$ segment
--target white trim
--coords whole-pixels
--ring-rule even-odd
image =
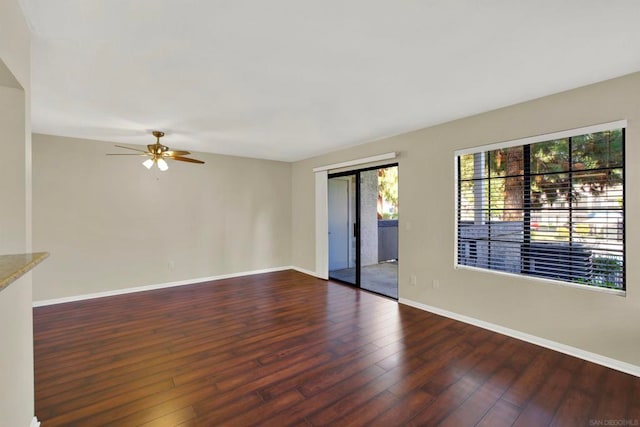
[[[455,219],[453,223],[454,229],[454,245],[453,249],[454,253],[454,269],[458,264],[458,258],[459,244],[458,240],[459,214],[458,208],[459,186],[459,168],[458,155],[454,155],[453,159],[454,161],[454,189],[453,194],[456,196],[453,198],[454,208],[454,217]]]
[[[33,307],[39,307],[70,302],[120,295],[158,289],[188,285],[231,278],[288,270],[294,268],[290,266],[283,266],[279,267],[233,273],[214,276],[188,279],[179,281],[148,285],[87,294],[33,302]]]
[[[322,277],[318,276],[316,272],[299,267],[295,266],[291,266],[291,270],[292,269],[301,273],[315,277],[320,279],[327,280],[329,279]]]
[[[432,306],[420,303],[404,298],[400,298],[398,302],[409,306],[433,313],[469,324],[498,333],[572,356],[635,376],[640,378],[640,366],[621,361],[605,356],[553,341],[533,335],[467,316]]]
[[[40,427],[40,423],[37,418],[38,417],[34,416],[30,424],[30,427]]]
[[[605,131],[607,130],[625,128],[627,127],[627,120],[616,121],[561,131],[551,133],[532,136],[519,139],[501,142],[464,149],[454,151],[456,156],[471,154],[516,146],[520,145],[533,144],[533,143],[560,139],[580,135]]]
[[[328,195],[328,170],[323,170],[315,173],[315,251],[316,271],[314,275],[320,278],[328,279]]]
[[[356,159],[339,163],[322,166],[317,167],[313,168],[313,172],[318,172],[325,171],[364,164],[384,160],[394,159],[398,156],[396,152],[390,152],[382,154],[358,159]]]

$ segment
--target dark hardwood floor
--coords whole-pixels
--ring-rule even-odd
[[[396,303],[388,299],[291,271],[287,271],[58,305],[34,309],[36,414],[43,427],[66,426],[131,426],[356,425],[379,426],[416,425],[467,426],[553,426],[640,425],[640,379],[502,335]],[[609,424],[623,420],[628,424]]]

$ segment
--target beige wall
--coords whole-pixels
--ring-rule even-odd
[[[30,35],[17,0],[0,1],[0,147],[3,153],[0,157],[0,192],[2,199],[2,208],[0,212],[0,254],[23,252],[29,247],[30,226],[29,183],[30,168],[28,158],[30,138],[29,101],[30,77]],[[32,296],[31,277],[27,275],[19,279],[0,292],[0,426],[29,426],[34,415],[33,352],[32,312],[31,307]]]
[[[25,92],[20,88],[0,86],[0,130],[2,134],[2,151],[0,173],[0,193],[2,197],[2,212],[0,216],[0,254],[24,252],[26,247],[26,215],[25,142]]]
[[[108,156],[104,154],[125,152],[109,143],[36,134],[33,138],[34,249],[51,251],[51,257],[34,272],[34,301],[40,301],[88,294],[290,265],[290,235],[291,213],[290,195],[291,165],[287,163],[199,153],[192,155],[207,162],[201,165],[169,161],[169,171],[148,170],[141,165],[143,158],[132,156]]]
[[[640,102],[640,72],[631,75],[529,102],[295,163],[292,170],[292,264],[310,270],[315,267],[314,206],[314,178],[311,168],[392,151],[399,151],[399,192],[400,218],[399,241],[399,297],[458,313],[640,366],[640,266],[636,261],[640,255],[640,216],[640,194],[635,190],[640,184]],[[626,207],[627,297],[545,283],[525,278],[512,278],[490,273],[454,269],[454,150],[613,121],[628,119],[626,154]],[[417,275],[418,285],[410,286],[410,274]],[[432,289],[433,279],[440,281],[440,289]]]
[[[19,81],[22,87],[28,91],[30,87],[30,34],[21,9],[18,0],[3,0],[0,4],[0,56],[17,81]]]

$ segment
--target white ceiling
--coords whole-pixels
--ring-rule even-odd
[[[32,123],[34,132],[135,144],[153,143],[152,128],[168,133],[163,142],[173,148],[290,161],[390,136],[640,70],[640,1],[634,0],[316,0],[21,0],[33,37],[32,74]]]

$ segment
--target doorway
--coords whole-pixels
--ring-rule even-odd
[[[328,181],[328,219],[329,277],[363,289],[397,299],[398,291],[398,165],[394,164],[330,175]]]

